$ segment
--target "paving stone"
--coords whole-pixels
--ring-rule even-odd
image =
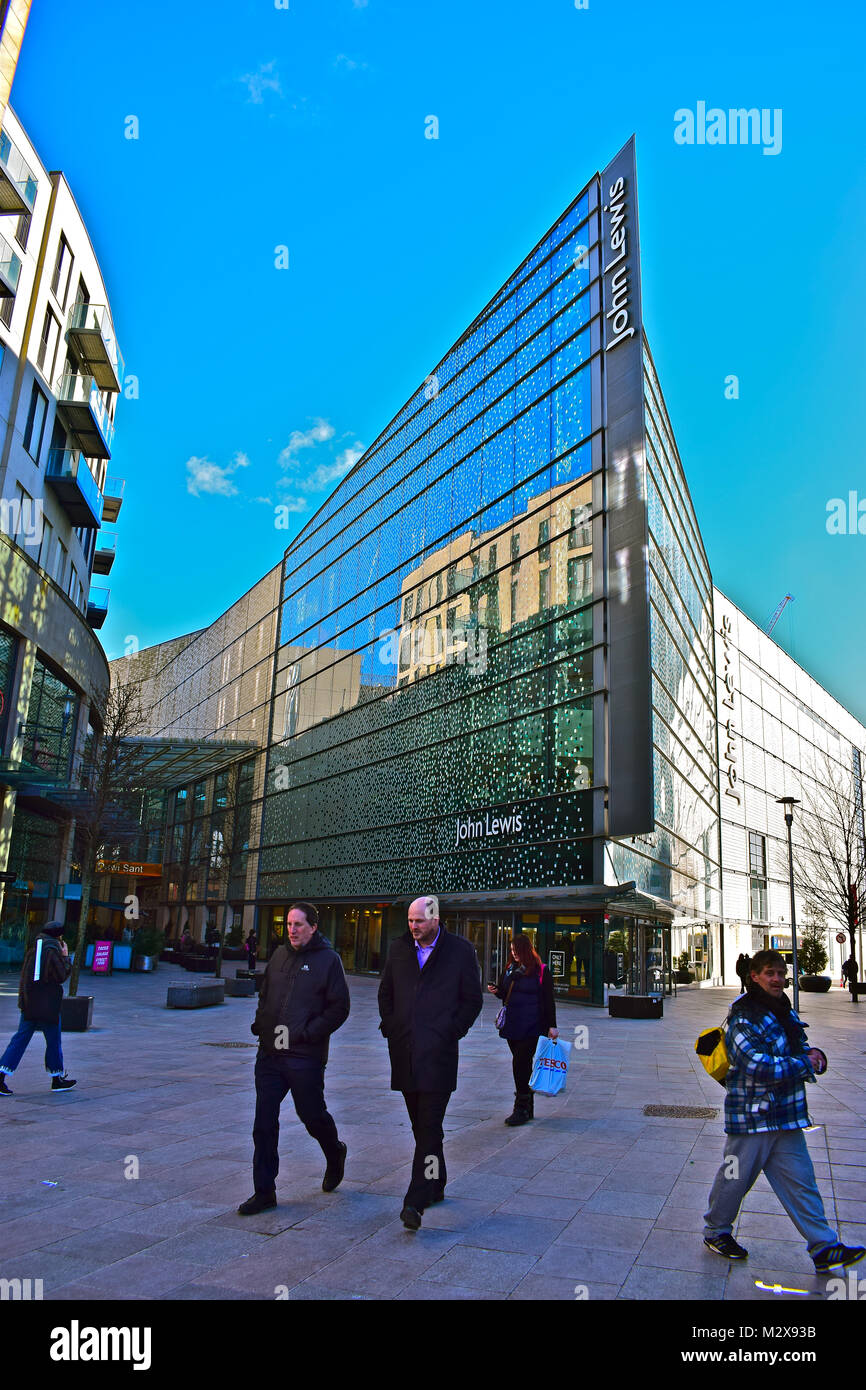
[[[654,1217],[658,1215],[664,1203],[664,1198],[656,1194],[615,1191],[597,1192],[585,1202],[582,1210],[588,1213],[606,1213],[611,1215],[644,1217]]]
[[[634,1217],[593,1213],[582,1210],[563,1230],[557,1238],[557,1245],[574,1244],[580,1247],[636,1253],[644,1243],[654,1224],[651,1220]]]
[[[689,1302],[718,1301],[724,1297],[727,1270],[715,1275],[664,1269],[653,1266],[634,1264],[617,1297],[624,1300]]]
[[[520,1280],[536,1263],[535,1256],[511,1252],[499,1252],[459,1245],[444,1254],[437,1263],[420,1276],[420,1282],[445,1283],[505,1293],[510,1292]]]
[[[633,1252],[586,1247],[572,1244],[556,1243],[543,1254],[533,1269],[533,1274],[540,1276],[548,1274],[554,1277],[566,1277],[585,1285],[591,1290],[595,1281],[620,1286],[626,1278],[636,1259]]]
[[[397,1295],[397,1301],[494,1301],[503,1299],[506,1295],[493,1290],[436,1283],[424,1282],[418,1280],[410,1284]]]
[[[498,1212],[482,1221],[461,1237],[461,1244],[493,1250],[521,1252],[531,1254],[541,1254],[550,1246],[565,1227],[566,1222]]]
[[[202,1047],[201,1042],[235,1040],[245,1029],[251,1006],[237,999],[227,1009],[178,1013],[164,1010],[165,989],[175,967],[161,967],[158,980],[145,975],[94,980],[103,1027],[68,1041],[81,1086],[59,1106],[46,1090],[40,1057],[25,1056],[0,1131],[0,1250],[50,1273],[44,1296],[210,1300],[274,1300],[279,1285],[295,1300],[572,1300],[577,1277],[538,1272],[563,1260],[595,1268],[589,1298],[634,1298],[649,1270],[651,1298],[720,1298],[739,1286],[750,1300],[749,1271],[722,1263],[706,1286],[701,1217],[725,1147],[721,1117],[707,1122],[645,1117],[644,1102],[721,1105],[723,1092],[706,1079],[692,1053],[694,1037],[728,1003],[730,991],[683,991],[659,1022],[612,1020],[602,1013],[563,1003],[562,1027],[588,1026],[592,1048],[574,1053],[567,1092],[537,1104],[534,1124],[512,1131],[501,1125],[513,1099],[507,1056],[490,1024],[492,1003],[461,1049],[460,1084],[447,1113],[448,1200],[425,1213],[421,1232],[409,1235],[398,1221],[414,1146],[402,1098],[389,1090],[387,1051],[376,1031],[376,979],[352,978],[353,1014],[333,1039],[326,1094],[350,1151],[346,1179],[336,1194],[321,1194],[321,1153],[286,1105],[282,1113],[280,1207],[253,1219],[236,1216],[236,1206],[251,1194],[254,1052]],[[865,1232],[866,1130],[861,1048],[812,1099],[818,1128],[805,1135],[832,1222],[831,1165],[842,1239],[862,1244]],[[815,1277],[802,1243],[763,1177],[744,1201],[740,1232],[769,1279],[775,1268],[804,1284]],[[809,1003],[833,1056],[847,1058],[858,1044],[842,1000],[820,998]],[[329,1287],[366,1264],[385,1268],[381,1291]],[[621,1284],[598,1276],[609,1258],[636,1262]],[[18,1022],[14,996],[0,993],[0,1032]],[[134,1183],[123,1178],[125,1158],[139,1157],[142,1176]],[[796,1302],[804,1295],[756,1295]],[[128,1271],[123,1287],[115,1279],[119,1265]],[[474,1261],[460,1275],[457,1259]],[[342,1261],[336,1275],[318,1273]]]

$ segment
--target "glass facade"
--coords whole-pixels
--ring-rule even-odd
[[[638,888],[672,902],[681,918],[718,920],[721,913],[719,820],[712,584],[710,570],[650,352],[644,351],[644,383],[652,699],[654,831],[610,845],[611,860],[620,880],[634,880]]]
[[[252,737],[262,751],[233,774],[176,790],[166,807],[163,902],[170,934],[226,899],[255,911],[261,949],[282,940],[291,901],[312,898],[347,970],[378,973],[413,895],[439,893],[447,925],[473,941],[485,978],[496,977],[513,931],[531,933],[561,994],[602,1005],[608,988],[649,993],[671,987],[671,921],[686,926],[704,963],[710,961],[721,910],[713,598],[709,567],[642,324],[632,143],[569,207],[290,544],[266,594],[189,639],[165,644],[165,664],[152,674],[154,734]]]
[[[600,620],[594,616],[592,437],[598,427],[598,360],[593,356],[597,217],[584,192],[484,311],[287,551],[259,883],[264,899],[304,894],[344,897],[412,892],[433,884],[443,892],[588,882],[592,878],[593,646]]]

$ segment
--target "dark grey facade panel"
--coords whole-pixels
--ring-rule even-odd
[[[603,380],[607,503],[608,677],[609,691],[609,797],[608,832],[612,836],[649,832],[654,826],[648,581],[647,576],[648,527],[646,506],[642,314],[634,141],[633,137],[602,172],[602,300],[604,328]]]

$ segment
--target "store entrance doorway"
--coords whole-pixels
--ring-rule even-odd
[[[512,932],[510,919],[491,917],[469,917],[461,919],[458,928],[458,933],[468,939],[475,949],[481,971],[483,983],[497,983],[507,964],[510,957],[509,950]]]

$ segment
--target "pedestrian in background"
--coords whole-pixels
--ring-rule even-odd
[[[391,1089],[402,1091],[416,1141],[411,1178],[400,1215],[406,1229],[418,1230],[425,1208],[444,1199],[447,1176],[443,1145],[443,1120],[451,1095],[456,1088],[459,1054],[458,1044],[480,1013],[483,1001],[477,957],[472,943],[447,931],[440,921],[438,899],[430,895],[412,901],[408,914],[408,932],[390,945],[378,994],[381,1031],[388,1043],[391,1066]]]
[[[558,1036],[552,975],[542,962],[527,934],[518,934],[512,940],[510,950],[511,959],[497,985],[488,984],[488,990],[504,1001],[504,1018],[498,1032],[507,1041],[512,1057],[512,1067],[515,1086],[515,1099],[512,1113],[504,1122],[511,1126],[522,1125],[534,1118],[534,1097],[529,1085],[534,1054],[539,1038],[545,1036],[555,1040]]]
[[[25,956],[20,978],[18,999],[21,1016],[18,1028],[0,1059],[0,1097],[14,1094],[7,1086],[6,1077],[14,1073],[34,1033],[39,1030],[46,1040],[45,1067],[52,1079],[51,1089],[54,1093],[68,1091],[78,1083],[65,1075],[61,1038],[61,1012],[64,983],[72,971],[66,942],[62,940],[64,923],[53,921],[44,926]]]
[[[287,915],[288,944],[278,948],[268,962],[251,1031],[260,1039],[255,1067],[256,1107],[254,1125],[253,1196],[238,1208],[239,1214],[252,1215],[277,1206],[275,1184],[279,1169],[279,1108],[290,1090],[298,1119],[320,1146],[327,1162],[321,1189],[330,1193],[340,1184],[344,1174],[347,1146],[339,1140],[337,1129],[324,1100],[324,1075],[328,1057],[330,1035],[345,1023],[350,1011],[349,991],[340,957],[318,930],[318,911],[310,902],[295,902]]]
[[[248,956],[249,970],[254,976],[256,972],[258,943],[255,930],[251,929],[246,940],[245,946]]]
[[[848,987],[851,994],[852,1000],[857,1000],[857,985],[859,974],[859,968],[856,959],[853,954],[842,964],[842,973],[843,981]]]
[[[846,1247],[828,1224],[803,1131],[810,1126],[804,1082],[811,1082],[826,1069],[826,1059],[820,1049],[808,1048],[804,1027],[784,993],[787,964],[779,951],[762,950],[752,958],[747,994],[732,1004],[724,1033],[730,1068],[725,1079],[725,1156],[712,1188],[705,1218],[704,1245],[729,1260],[746,1259],[748,1252],[733,1238],[732,1229],[742,1202],[762,1171],[806,1243],[818,1274],[857,1263],[866,1255],[864,1247]]]

